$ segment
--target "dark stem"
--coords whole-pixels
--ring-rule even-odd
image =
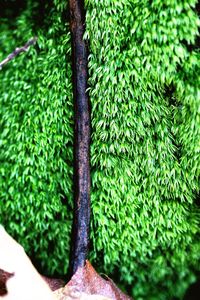
[[[18,55],[23,52],[26,52],[29,48],[30,46],[35,44],[37,39],[36,37],[32,38],[23,46],[18,48],[17,48],[2,61],[0,63],[0,69],[1,71],[2,67],[10,61],[12,60]]]
[[[87,91],[87,79],[88,75],[87,64],[88,57],[87,50],[87,46],[85,40],[83,40],[85,18],[84,11],[84,0],[69,0],[70,12],[70,23],[72,38],[73,60],[73,72],[74,94],[75,119],[74,144],[74,184],[75,188],[74,203],[73,235],[72,252],[72,263],[71,261],[72,275],[76,272],[78,268],[84,266],[87,257],[89,241],[90,209],[90,167],[89,162],[90,140],[90,124],[89,101]]]

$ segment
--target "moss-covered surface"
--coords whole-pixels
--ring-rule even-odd
[[[200,149],[199,85],[200,81],[199,66],[200,56],[196,46],[199,22],[195,7],[197,0],[138,1],[134,0],[86,0],[86,37],[89,41],[90,54],[89,59],[90,87],[89,91],[92,110],[92,137],[91,154],[92,188],[91,260],[98,269],[116,279],[121,285],[129,288],[136,300],[168,300],[174,297],[181,298],[189,284],[195,280],[195,274],[200,268],[199,220],[200,216],[198,204]],[[0,220],[14,236],[24,245],[29,254],[42,263],[43,272],[50,274],[67,272],[72,210],[73,109],[71,75],[71,49],[68,16],[67,1],[43,1],[30,0],[22,5],[17,1],[10,1],[6,9],[2,10],[0,26],[0,60],[16,47],[22,45],[32,36],[38,35],[38,44],[7,65],[0,73],[0,162]]]
[[[39,5],[39,1],[27,1],[27,6],[18,12],[17,16],[1,19],[1,51],[0,55],[2,59],[17,47],[22,45],[31,37],[37,35],[38,39],[37,45],[30,48],[28,52],[22,54],[3,68],[0,73],[0,143],[1,147],[0,156],[0,196],[1,222],[6,225],[7,230],[15,236],[25,247],[28,252],[43,263],[44,273],[67,272],[69,245],[70,241],[72,201],[73,146],[73,111],[71,73],[71,48],[69,26],[63,18],[61,10],[51,3],[42,9],[44,3]],[[10,3],[10,10],[15,12],[18,7],[18,1]]]

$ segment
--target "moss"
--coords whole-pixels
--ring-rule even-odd
[[[187,287],[194,279],[194,269],[199,269],[198,241],[199,229],[199,209],[194,201],[199,190],[199,117],[199,53],[188,49],[188,45],[194,44],[198,33],[199,20],[195,8],[196,1],[94,1],[86,0],[87,30],[86,35],[90,43],[90,96],[92,104],[92,124],[93,128],[92,141],[93,190],[92,194],[93,228],[92,237],[95,250],[91,257],[95,262],[100,251],[104,261],[103,270],[114,274],[116,271],[122,281],[131,285],[134,299],[170,299],[174,296],[181,297]]]
[[[38,35],[38,42],[36,47],[31,47],[27,53],[21,55],[11,62],[1,71],[0,122],[1,131],[0,136],[1,151],[0,156],[0,191],[1,221],[6,227],[24,246],[30,255],[43,263],[43,272],[51,273],[58,272],[67,272],[68,260],[63,264],[64,257],[68,257],[69,249],[72,213],[72,196],[73,118],[72,88],[71,79],[71,61],[70,57],[71,49],[69,27],[68,23],[61,18],[61,14],[51,2],[45,8],[48,12],[48,19],[41,20],[41,28],[37,28],[38,20],[37,16],[39,8],[37,2],[28,1],[26,9],[12,22],[8,19],[2,19],[1,26],[2,30],[1,41],[4,50],[1,54],[2,58],[17,47],[23,45],[31,36]],[[53,26],[46,26],[47,21]]]
[[[197,198],[199,191],[199,94],[199,52],[195,45],[198,35],[199,19],[195,10],[196,0],[143,1],[129,0],[112,1],[108,0],[86,0],[86,37],[89,41],[90,54],[89,59],[89,89],[92,111],[92,135],[91,156],[92,188],[91,260],[99,270],[113,277],[118,273],[117,281],[131,291],[135,299],[163,300],[182,297],[189,284],[195,281],[196,272],[200,270],[199,213]],[[42,6],[40,1],[28,0],[26,6],[11,17],[12,7],[2,16],[0,25],[2,50],[0,56],[2,58],[34,35],[38,35],[38,45],[8,64],[0,73],[0,105],[0,145],[0,197],[1,221],[35,259],[42,262],[41,271],[49,274],[58,273],[63,274],[67,271],[72,216],[73,112],[71,74],[71,50],[67,2],[55,0]]]

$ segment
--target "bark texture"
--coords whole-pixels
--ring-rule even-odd
[[[72,275],[76,272],[79,267],[84,267],[87,256],[89,239],[90,207],[90,173],[89,158],[90,136],[90,124],[89,101],[87,91],[87,79],[88,75],[87,66],[87,58],[88,58],[86,41],[83,40],[85,18],[84,9],[84,0],[69,0],[70,10],[70,24],[72,36],[73,62],[73,72],[74,94],[75,120],[74,163],[75,167],[74,176],[75,194],[74,213],[72,258]]]

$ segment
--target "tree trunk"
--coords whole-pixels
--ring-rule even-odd
[[[70,24],[72,36],[73,62],[73,72],[74,94],[75,120],[75,129],[74,134],[75,138],[74,145],[74,176],[75,194],[73,231],[72,254],[72,274],[74,274],[78,267],[84,267],[87,256],[89,239],[90,207],[90,176],[89,157],[90,135],[90,124],[89,101],[88,96],[86,91],[87,87],[87,79],[88,75],[87,66],[87,59],[88,59],[86,42],[83,39],[85,18],[84,11],[84,0],[69,0],[70,10]]]

